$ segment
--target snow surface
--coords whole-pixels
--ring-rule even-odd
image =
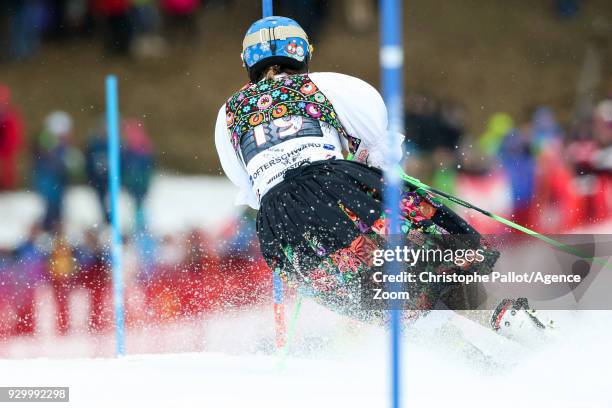
[[[208,342],[207,352],[129,356],[125,358],[0,360],[0,384],[7,386],[20,385],[71,386],[71,407],[209,407],[388,407],[388,335],[383,329],[363,326],[347,321],[310,304],[305,307],[295,343],[286,360],[265,350],[256,351],[243,348],[243,331],[250,332],[248,322],[272,321],[269,315],[262,312],[258,317],[247,311],[245,316],[209,324],[218,329],[215,336],[223,338],[223,343]],[[458,338],[449,337],[442,343],[427,328],[407,335],[403,343],[404,406],[409,407],[564,407],[611,407],[610,387],[612,360],[609,349],[612,314],[608,312],[582,312],[566,316],[564,331],[542,349],[504,355],[491,361],[476,359],[453,347]],[[311,325],[314,315],[328,324]],[[248,340],[255,340],[252,333],[247,333]],[[483,329],[483,338],[492,339]]]
[[[285,360],[273,350],[273,317],[270,305],[254,310],[234,310],[223,315],[182,321],[172,325],[129,330],[127,340],[128,358],[110,358],[113,346],[111,334],[91,336],[82,331],[58,338],[50,327],[52,310],[44,307],[41,318],[48,326],[32,339],[14,339],[0,344],[0,386],[71,386],[71,403],[53,406],[91,407],[389,407],[388,333],[382,328],[368,326],[343,318],[306,300],[298,320],[295,338]],[[445,323],[455,315],[442,312],[432,313],[418,325],[408,330],[403,341],[403,394],[405,407],[503,407],[612,408],[612,357],[609,348],[612,337],[612,311],[583,311],[579,312],[552,312],[559,328],[542,347],[531,349],[519,348],[473,323],[464,333],[445,329]],[[194,224],[214,228],[219,218],[233,213],[233,187],[221,179],[159,176],[154,183],[149,204],[149,214],[154,230],[162,233],[187,228]],[[0,244],[16,242],[27,234],[27,225],[41,215],[42,205],[31,193],[12,193],[0,198]],[[69,223],[75,229],[99,223],[99,213],[92,191],[77,186],[72,190],[67,204]],[[463,347],[467,331],[487,357]],[[84,325],[86,311],[80,309],[74,319]],[[39,296],[48,304],[50,294],[42,292]],[[130,204],[126,198],[123,209],[129,212]],[[21,403],[23,407],[40,405]]]

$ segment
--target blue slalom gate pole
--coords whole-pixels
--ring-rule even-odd
[[[283,283],[277,270],[273,270],[273,301],[275,328],[275,341],[277,349],[282,349],[287,345],[286,336],[287,333],[285,320],[284,297]]]
[[[273,0],[262,0],[262,13],[263,17],[268,17],[273,15]]]
[[[403,83],[402,74],[403,62],[402,29],[401,25],[402,13],[402,0],[380,0],[380,22],[381,38],[380,61],[382,72],[382,92],[388,110],[389,126],[388,142],[391,149],[395,149],[398,144],[396,143],[399,133],[403,133]],[[401,407],[401,318],[402,304],[401,300],[391,300],[388,305],[390,310],[390,334],[391,338],[390,372],[391,382],[390,387],[391,407],[396,408]],[[388,248],[394,249],[401,244],[399,225],[399,214],[401,179],[395,170],[395,163],[391,163],[389,158],[386,168],[385,178],[387,185],[384,195],[384,205],[390,219]],[[389,275],[400,275],[400,270],[398,262],[388,262],[386,266],[385,273]],[[387,288],[391,292],[401,292],[401,283],[390,283]]]
[[[118,90],[117,79],[113,74],[106,77],[106,113],[108,144],[108,160],[110,203],[110,210],[112,229],[111,254],[113,286],[114,307],[116,338],[116,356],[123,356],[125,352],[125,333],[122,258],[122,241],[119,222],[120,218],[118,202],[120,190],[120,155],[119,122]]]
[[[284,315],[284,302],[283,283],[277,271],[272,271],[273,296],[275,323],[276,341],[277,348],[283,348],[285,345],[285,339],[286,331]],[[273,15],[273,0],[262,0],[262,17],[268,17]]]

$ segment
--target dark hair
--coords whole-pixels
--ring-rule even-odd
[[[292,69],[279,65],[271,65],[264,70],[260,75],[256,82],[258,82],[264,79],[269,80],[274,79],[275,76],[284,73],[291,75],[296,74],[307,73],[307,68],[305,67],[299,70]]]

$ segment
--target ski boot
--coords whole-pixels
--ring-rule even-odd
[[[520,298],[516,299],[504,299],[497,307],[491,316],[490,323],[493,330],[499,334],[511,340],[513,340],[525,345],[538,345],[543,343],[548,337],[548,333],[554,328],[552,320],[539,316],[535,310],[530,308],[526,298]]]

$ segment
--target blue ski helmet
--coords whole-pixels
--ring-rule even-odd
[[[307,68],[313,50],[307,35],[297,22],[287,17],[271,16],[259,20],[252,24],[248,30],[243,41],[243,51],[241,56],[250,78],[251,82],[256,82],[267,67],[274,65],[278,65],[296,70],[302,70]]]

